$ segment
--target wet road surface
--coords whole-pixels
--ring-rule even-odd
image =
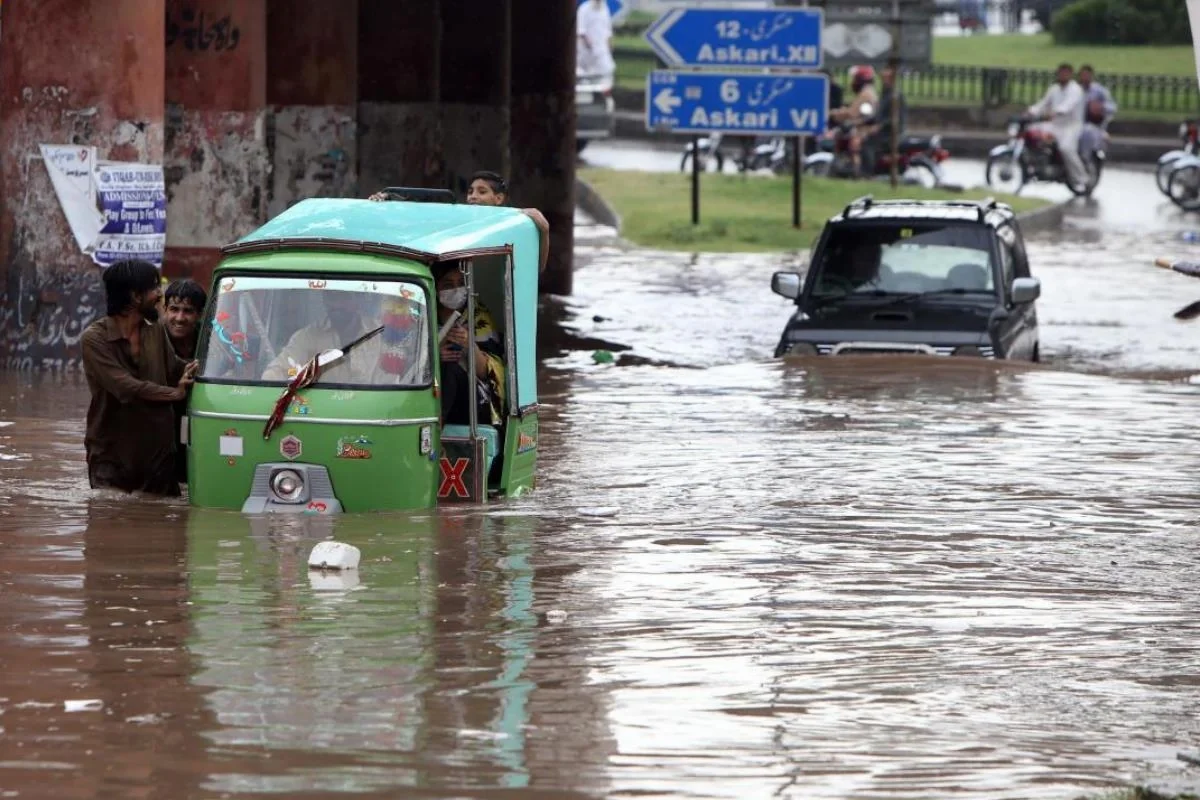
[[[1062,236],[1034,236],[1030,261],[1042,281],[1043,367],[959,360],[845,359],[786,363],[769,359],[789,306],[767,289],[771,270],[796,265],[794,256],[696,256],[632,251],[601,229],[584,231],[571,313],[576,334],[621,344],[648,366],[594,365],[589,350],[552,353],[544,360],[539,491],[516,502],[429,514],[267,520],[88,491],[81,459],[86,390],[79,379],[0,374],[0,748],[0,796],[29,798],[327,796],[352,792],[368,797],[1069,798],[1132,782],[1196,791],[1200,774],[1175,757],[1200,743],[1200,594],[1196,593],[1195,387],[1185,379],[1200,362],[1195,330],[1169,313],[1200,293],[1200,282],[1147,267],[1147,258],[1176,246],[1178,224],[1168,219],[1152,233],[1101,230],[1083,220]],[[311,544],[331,535],[363,549],[358,578],[310,575],[304,565]]]

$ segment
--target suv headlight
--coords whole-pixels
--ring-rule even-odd
[[[800,356],[814,356],[818,355],[818,350],[813,344],[806,342],[798,342],[791,345],[787,351],[787,355]]]
[[[284,469],[276,472],[271,476],[270,483],[271,492],[275,499],[283,503],[295,504],[302,501],[305,493],[305,487],[304,480],[300,473],[294,470]]]

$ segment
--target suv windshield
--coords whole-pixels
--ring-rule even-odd
[[[895,294],[954,293],[994,293],[990,230],[982,226],[923,224],[909,225],[890,224],[838,226],[831,231],[818,262],[812,266],[817,272],[812,295],[814,299],[828,301],[843,297]]]
[[[267,276],[230,276],[220,280],[214,311],[200,343],[201,362],[199,378],[248,382],[285,383],[312,358],[327,349],[340,348],[381,325],[383,332],[370,338],[321,373],[320,383],[361,387],[423,386],[431,383],[430,332],[425,293],[418,284],[402,281],[348,279],[332,280]]]

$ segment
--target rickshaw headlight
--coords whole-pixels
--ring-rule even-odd
[[[284,503],[297,503],[302,501],[305,487],[303,478],[296,470],[285,469],[277,472],[271,477],[270,486],[275,499]]]
[[[1010,138],[1016,137],[1020,133],[1020,128],[1019,124],[1015,123],[1010,123],[1007,129],[1007,133]]]

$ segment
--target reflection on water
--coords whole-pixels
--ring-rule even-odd
[[[1200,362],[1170,315],[1181,285],[1150,269],[1124,292],[1128,307],[1103,288],[1132,274],[1116,254],[1077,264],[1067,247],[1036,243],[1046,261],[1043,344],[1055,362],[1045,366],[908,358],[768,360],[787,307],[763,291],[775,262],[663,257],[637,275],[629,253],[601,251],[574,299],[588,334],[631,344],[640,356],[704,369],[599,366],[576,354],[553,357],[544,376],[539,491],[512,503],[427,514],[288,519],[250,517],[88,491],[81,458],[86,391],[77,380],[0,375],[0,539],[4,554],[0,613],[0,794],[22,797],[182,797],[326,795],[352,791],[379,797],[1069,797],[1128,782],[1195,791],[1200,779],[1174,756],[1200,742],[1200,596],[1195,587],[1194,411],[1198,386],[1082,373],[1093,368],[1129,375]],[[311,546],[330,535],[358,546],[364,558],[356,576],[308,572]],[[64,701],[101,700],[100,710],[66,712]]]

